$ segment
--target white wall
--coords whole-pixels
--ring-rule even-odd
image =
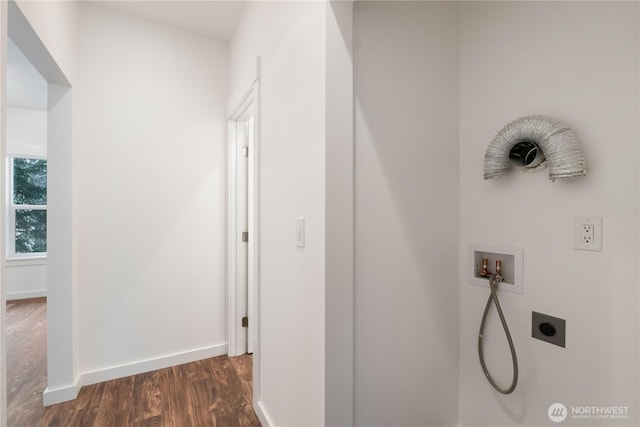
[[[6,132],[7,144],[7,154],[39,156],[47,156],[47,111],[42,111],[8,106],[7,109],[7,128]]]
[[[47,293],[46,285],[47,283],[47,269],[46,260],[35,260],[31,261],[7,261],[7,266],[5,280],[5,284],[6,300],[12,300],[40,297],[45,297]]]
[[[354,223],[354,143],[353,30],[353,2],[332,1],[327,3],[326,30],[326,98],[325,219],[326,223],[325,230],[325,426],[344,426],[353,425],[354,415]]]
[[[230,113],[235,108],[256,78],[256,56],[261,56],[264,60],[268,59],[279,46],[285,36],[292,31],[292,26],[298,18],[307,10],[307,6],[293,2],[247,2],[237,25],[230,43],[230,72],[228,109]]]
[[[456,396],[459,378],[459,425],[478,426],[550,424],[546,412],[549,404],[631,406],[631,417],[620,425],[638,424],[638,185],[638,4],[481,2],[453,5],[358,2],[355,11],[356,166],[356,423],[363,425],[407,424],[456,425]],[[468,246],[473,243],[509,245],[525,248],[525,295],[506,294],[501,297],[520,356],[521,381],[514,395],[502,396],[493,391],[482,374],[477,357],[477,332],[488,290],[466,283]],[[589,165],[589,176],[572,182],[551,183],[545,174],[515,174],[494,182],[482,181],[484,150],[497,131],[506,123],[524,114],[554,115],[570,124],[583,144]],[[600,253],[573,251],[573,216],[603,216],[605,249]],[[532,309],[568,319],[566,350],[530,338]],[[509,355],[495,316],[491,316],[486,337],[489,366],[500,382],[508,382],[511,373]],[[456,317],[457,293],[450,272],[459,259],[460,331]],[[460,203],[459,246],[455,240],[457,197]],[[545,31],[533,31],[521,22],[534,22]],[[459,334],[459,370],[455,364]],[[491,209],[493,199],[500,201],[500,208]]]
[[[69,81],[73,82],[75,78],[76,58],[76,52],[78,37],[77,33],[78,1],[43,1],[15,0],[20,9],[33,28],[53,59]],[[40,65],[50,68],[42,58],[29,57],[37,62],[36,67],[47,79],[47,73],[40,69]]]
[[[639,42],[638,3],[606,2],[476,2],[463,5],[460,16],[460,209],[460,422],[467,426],[548,425],[547,408],[558,401],[568,406],[631,406],[630,419],[619,421],[565,420],[565,425],[639,425],[638,321],[638,232]],[[472,243],[516,246],[524,249],[524,295],[501,293],[501,301],[512,332],[520,363],[520,382],[514,394],[502,397],[492,390],[480,369],[477,352],[477,333],[488,289],[467,284],[467,248]],[[527,174],[516,172],[496,181],[482,181],[484,150],[501,127],[513,119],[529,114],[546,114],[565,121],[579,138],[588,161],[588,176],[568,182],[549,182],[547,173]],[[510,382],[511,364],[505,340],[494,313],[488,325],[486,352],[489,367],[501,384]],[[577,216],[599,216],[604,218],[604,245],[602,253],[573,250],[573,218]],[[567,340],[565,349],[531,338],[531,310],[567,319]]]
[[[6,130],[7,146],[7,154],[33,156],[47,156],[47,112],[43,111],[12,107],[7,107],[6,112],[7,126]],[[12,260],[6,262],[5,291],[8,300],[46,296],[47,273],[46,260]]]
[[[77,231],[80,370],[84,384],[176,363],[226,353],[227,328],[225,264],[226,196],[225,105],[227,100],[228,46],[211,39],[83,3],[80,9],[80,20],[77,82],[74,88],[74,137],[73,156],[77,217],[74,222]]]
[[[356,2],[354,9],[355,148],[355,231],[356,312],[355,341],[355,402],[356,426],[418,425],[437,426],[455,425],[457,417],[458,373],[458,292],[456,283],[458,219],[458,87],[456,6],[452,3],[410,2]]]
[[[9,38],[7,53],[7,106],[33,110],[47,111],[47,82],[13,41]]]
[[[73,276],[73,237],[72,226],[75,215],[72,211],[72,123],[72,94],[69,86],[49,84],[47,97],[49,102],[47,133],[48,156],[47,165],[48,198],[47,205],[47,334],[47,388],[43,394],[43,404],[50,404],[75,397],[77,393],[78,363],[77,339],[78,335],[77,310],[77,284]]]
[[[229,110],[236,105],[255,77],[256,56],[262,56],[260,136],[260,148],[261,304],[260,390],[260,408],[274,425],[324,425],[325,331],[325,26],[326,3],[322,2],[247,2],[231,43],[231,77]],[[304,215],[306,227],[306,248],[297,248],[295,241],[295,219]]]

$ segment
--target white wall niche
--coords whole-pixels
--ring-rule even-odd
[[[502,274],[503,280],[499,285],[497,289],[518,294],[524,294],[523,283],[523,249],[515,247],[484,245],[471,245],[469,249],[469,274],[468,279],[469,283],[480,286],[489,287],[489,282],[488,278],[480,276],[480,270],[482,267],[482,259],[485,258],[489,259],[488,266],[488,270],[495,273],[496,260],[502,260]]]

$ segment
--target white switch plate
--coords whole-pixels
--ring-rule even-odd
[[[598,251],[602,251],[602,217],[576,217],[574,220],[574,248],[578,250]]]
[[[304,217],[297,217],[296,220],[296,245],[299,247],[305,247],[305,221]]]

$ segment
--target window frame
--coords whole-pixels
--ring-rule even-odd
[[[15,249],[16,245],[16,237],[15,233],[16,219],[16,210],[47,210],[48,205],[38,205],[14,204],[13,196],[14,192],[14,159],[47,160],[47,196],[48,194],[48,161],[47,156],[28,154],[7,154],[6,163],[7,177],[6,175],[7,185],[6,202],[7,210],[6,209],[7,220],[6,261],[17,260],[27,260],[42,259],[46,260],[48,252],[17,253]]]

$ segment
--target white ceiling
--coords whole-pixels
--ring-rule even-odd
[[[223,41],[229,41],[232,35],[243,8],[245,0],[232,1],[202,0],[198,1],[182,0],[138,0],[134,1],[106,0],[92,0],[91,2],[110,9],[153,21],[159,23],[176,27]]]

